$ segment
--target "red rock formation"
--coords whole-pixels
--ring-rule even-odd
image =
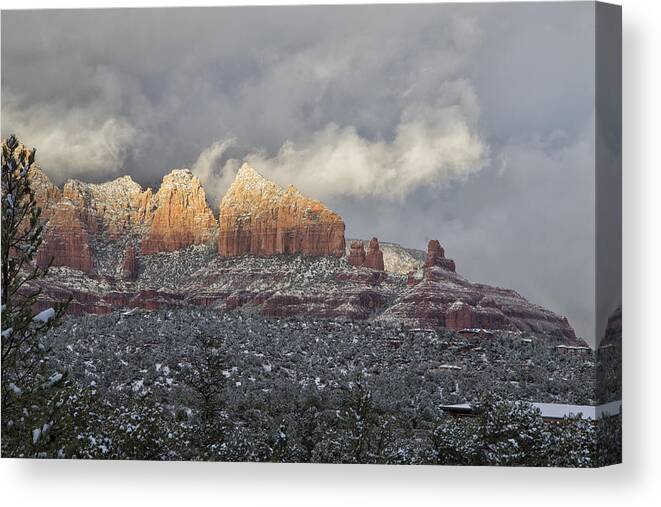
[[[379,242],[377,238],[373,237],[370,241],[364,264],[362,266],[375,270],[384,271],[384,267],[383,254],[379,248]]]
[[[211,210],[207,204],[205,193],[198,178],[187,169],[176,169],[163,178],[162,184],[152,200],[153,214],[147,235],[141,242],[141,254],[151,254],[159,252],[177,250],[190,245],[205,243],[213,238],[217,227],[217,222]],[[152,211],[145,210],[145,219],[149,220]]]
[[[374,237],[371,240],[369,244],[367,254],[365,251],[363,242],[359,240],[352,241],[348,257],[348,262],[352,265],[358,267],[365,267],[375,270],[384,271],[384,266],[383,253],[380,251],[378,239]]]
[[[68,266],[89,273],[93,273],[93,259],[90,235],[85,226],[79,218],[78,211],[74,205],[68,200],[63,200],[55,207],[51,218],[47,224],[43,242],[37,253],[37,264],[42,267],[46,267],[53,258],[52,266]]]
[[[430,240],[428,243],[428,252],[426,261],[424,267],[430,267],[435,265],[436,259],[445,257],[445,253],[438,240]]]
[[[344,232],[345,226],[341,218],[321,203],[303,196],[292,185],[285,190],[276,184],[265,179],[245,163],[239,170],[233,183],[221,202],[218,246],[219,256],[236,256],[246,254],[265,256],[277,254],[332,255],[340,257],[344,255],[345,245]]]
[[[359,240],[355,240],[351,242],[350,252],[348,256],[348,263],[354,266],[359,267],[363,266],[366,257],[366,253],[364,247],[363,242]]]
[[[100,184],[85,183],[77,180],[69,180],[64,184],[63,197],[74,204],[82,221],[91,235],[101,235],[104,239],[113,241],[122,240],[129,234],[141,232],[144,226],[143,217],[146,213],[142,207],[146,196],[150,195],[150,191],[144,193],[139,184],[133,181],[130,176],[124,176],[114,180]]]
[[[397,302],[385,310],[377,319],[404,323],[416,326],[442,326],[458,330],[468,328],[479,328],[493,330],[526,331],[543,335],[552,335],[565,339],[570,343],[577,341],[573,330],[566,319],[550,311],[529,302],[514,291],[471,282],[442,265],[438,265],[439,257],[435,257],[434,264],[424,269],[424,278],[412,286],[399,298]],[[444,262],[449,259],[440,258]]]
[[[123,241],[128,237],[141,239],[142,253],[147,254],[174,250],[212,240],[217,230],[217,222],[206,202],[205,194],[198,179],[188,170],[175,170],[163,178],[163,184],[155,196],[149,188],[145,191],[127,175],[103,184],[90,184],[75,180],[67,180],[61,193],[38,167],[34,166],[30,174],[38,203],[43,209],[42,217],[48,222],[46,235],[39,253],[39,263],[44,265],[50,257],[54,257],[53,266],[67,266],[91,273],[94,260],[92,245]],[[78,241],[82,242],[78,253],[75,246]]]
[[[40,219],[45,220],[50,219],[58,202],[59,202],[62,196],[61,192],[51,181],[38,165],[34,164],[31,168],[28,174],[31,189],[35,191],[35,200],[37,204],[42,210]]]
[[[132,241],[128,246],[125,252],[123,261],[122,266],[122,276],[125,280],[132,281],[136,281],[138,274],[138,261],[136,257],[135,250]]]
[[[383,254],[375,237],[366,253],[362,242],[352,242],[348,263],[373,269],[359,271],[332,259],[320,259],[320,279],[309,281],[287,267],[286,259],[223,259],[248,253],[260,256],[293,253],[342,256],[345,250],[343,219],[322,204],[304,197],[294,188],[283,189],[243,165],[221,205],[217,266],[209,272],[202,269],[182,286],[164,290],[161,283],[137,292],[127,290],[127,285],[111,278],[119,272],[126,281],[137,278],[139,257],[135,242],[141,241],[142,254],[173,250],[212,239],[217,225],[198,180],[188,170],[177,170],[165,177],[156,196],[127,177],[97,186],[70,180],[62,193],[36,168],[33,176],[39,201],[48,209],[45,239],[36,257],[42,267],[54,256],[54,266],[68,266],[99,278],[57,270],[45,283],[40,305],[74,296],[70,312],[106,313],[121,307],[162,308],[186,303],[230,309],[248,305],[265,315],[304,315],[328,317],[374,318],[418,326],[445,326],[453,329],[476,328],[529,332],[577,341],[568,320],[523,299],[517,292],[470,282],[456,274],[454,261],[447,259],[439,241],[430,241],[424,269],[417,269],[406,279],[384,272]],[[101,250],[108,242],[130,241],[123,257],[109,259],[113,250]],[[329,277],[329,265],[339,270]]]
[[[436,266],[453,272],[457,270],[454,261],[451,259],[446,259],[444,250],[441,246],[438,240],[430,240],[428,244],[428,252],[424,267],[429,268]]]
[[[491,330],[526,331],[538,336],[552,335],[571,344],[579,342],[566,319],[527,301],[514,291],[470,282],[459,275],[436,265],[427,268],[423,279],[420,269],[411,275],[416,284],[408,288],[404,277],[377,270],[358,269],[332,258],[300,259],[293,257],[255,257],[225,258],[218,256],[200,266],[178,286],[172,288],[165,279],[154,279],[151,287],[141,286],[141,292],[136,292],[126,285],[105,277],[101,281],[79,274],[53,272],[44,283],[43,297],[50,301],[63,300],[70,294],[74,297],[72,312],[104,313],[119,308],[161,308],[180,305],[196,305],[227,310],[244,308],[265,315],[304,315],[317,317],[363,319],[373,318],[416,327],[431,327],[444,326],[456,330],[477,328]],[[173,256],[173,262],[179,262],[179,256]]]
[[[38,264],[45,265],[52,256],[54,266],[66,266],[89,273],[93,271],[94,263],[93,238],[99,241],[115,241],[122,240],[128,235],[139,234],[143,227],[140,217],[145,214],[139,209],[143,195],[141,187],[127,176],[102,184],[89,184],[74,180],[67,181],[62,192],[50,186],[46,177],[35,172],[35,182],[44,200],[49,203],[44,205],[51,211],[45,216],[48,220],[44,240],[38,254]]]

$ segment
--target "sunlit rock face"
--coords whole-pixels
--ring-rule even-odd
[[[30,188],[34,191],[36,204],[41,210],[41,220],[48,220],[52,215],[57,204],[60,200],[62,196],[61,190],[56,186],[52,182],[48,177],[41,169],[38,165],[34,164],[30,169],[28,175],[30,182]]]
[[[50,182],[46,176],[37,169],[33,177],[38,204],[42,207],[42,217],[46,220],[44,240],[38,252],[37,262],[45,267],[52,259],[52,266],[66,266],[89,273],[96,272],[95,256],[102,253],[103,245],[109,242],[117,242],[136,234],[141,234],[144,229],[145,203],[145,195],[140,186],[129,177],[125,176],[102,184],[92,184],[74,180],[66,181],[62,192]]]
[[[97,271],[98,264],[113,263],[113,245],[126,250],[125,254],[127,275],[130,279],[137,263],[137,256],[172,251],[213,240],[217,232],[217,221],[207,203],[205,194],[198,179],[188,170],[174,170],[163,178],[163,183],[155,195],[151,189],[144,190],[127,175],[108,182],[99,184],[86,183],[76,180],[68,180],[60,191],[37,166],[30,171],[37,203],[42,209],[42,217],[45,223],[45,237],[38,253],[38,263],[45,266],[52,259],[52,266],[66,266],[89,273]],[[131,247],[125,246],[128,239]]]
[[[297,254],[321,256],[330,255],[340,257],[344,255],[345,245],[344,232],[345,226],[341,217],[318,201],[307,198],[291,185],[286,189],[266,179],[245,163],[238,172],[234,181],[221,202],[219,223],[218,254],[227,257],[249,254],[264,256],[279,254]]]
[[[187,246],[205,243],[213,239],[218,225],[211,209],[207,204],[205,192],[201,185],[200,180],[187,169],[175,169],[164,177],[161,185],[158,191],[149,202],[149,207],[145,212],[145,219],[149,227],[146,235],[141,244],[141,252],[146,255],[166,251],[175,251]]]
[[[85,183],[77,180],[70,180],[65,183],[63,191],[63,199],[73,203],[77,210],[78,215],[91,235],[102,235],[104,239],[116,241],[131,233],[142,225],[144,213],[144,193],[140,185],[132,180],[130,176],[124,176],[111,181],[100,184]]]

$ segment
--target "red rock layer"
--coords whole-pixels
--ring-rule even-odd
[[[402,294],[396,303],[385,310],[377,319],[397,321],[417,326],[441,326],[457,330],[475,328],[494,330],[523,331],[548,335],[553,335],[570,342],[578,341],[567,319],[529,302],[514,291],[470,282],[454,272],[454,263],[444,257],[443,249],[436,240],[429,242],[427,263],[425,263],[424,276],[419,282],[412,272],[407,280],[408,290]]]
[[[159,288],[162,284],[157,281],[154,287],[135,290],[131,284],[115,283],[107,279],[100,284],[79,274],[76,280],[64,273],[54,273],[38,283],[43,290],[40,302],[43,308],[52,306],[53,302],[72,298],[69,314],[89,313],[100,314],[123,308],[140,308],[149,309],[196,305],[224,310],[234,310],[242,307],[266,316],[293,316],[342,317],[356,319],[368,319],[383,308],[403,286],[402,281],[383,272],[367,270],[355,270],[342,263],[320,259],[324,269],[330,269],[319,283],[306,277],[299,283],[292,285],[292,278],[299,274],[299,265],[293,268],[285,259],[225,258],[217,257],[188,278],[181,288]]]
[[[332,255],[339,257],[344,256],[345,244],[344,234],[345,226],[340,216],[327,208],[321,203],[303,196],[292,185],[285,190],[274,183],[265,179],[245,163],[239,170],[233,183],[221,202],[218,244],[219,256],[236,256],[246,254],[265,256],[277,254]]]
[[[323,257],[312,262],[294,257],[266,258],[246,257],[236,258],[216,257],[189,276],[181,286],[164,289],[162,280],[140,290],[133,290],[132,285],[106,279],[100,284],[82,274],[72,281],[70,273],[53,273],[44,283],[43,297],[50,301],[62,300],[71,295],[74,299],[71,312],[105,313],[118,308],[163,308],[180,305],[195,305],[231,310],[242,307],[267,316],[285,316],[302,315],[335,318],[367,319],[371,318],[418,327],[445,327],[456,330],[480,328],[490,330],[527,331],[536,336],[553,336],[565,343],[580,343],[566,319],[526,300],[514,291],[470,282],[459,275],[438,266],[426,267],[424,279],[418,276],[422,270],[412,274],[413,286],[408,288],[404,277],[377,270],[356,269],[346,263]]]
[[[153,214],[147,235],[141,242],[141,254],[151,254],[159,252],[178,250],[189,245],[206,243],[213,238],[217,227],[217,222],[212,211],[207,204],[205,192],[201,185],[200,180],[187,169],[178,169],[165,176],[160,187],[153,200]]]

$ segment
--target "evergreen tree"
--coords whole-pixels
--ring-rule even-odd
[[[66,304],[60,304],[34,315],[33,309],[40,293],[37,283],[48,271],[35,265],[34,258],[43,238],[43,227],[40,223],[41,210],[37,204],[34,191],[30,185],[31,171],[35,157],[35,150],[26,150],[12,134],[2,145],[2,229],[1,236],[2,284],[1,290],[2,340],[1,352],[2,386],[2,453],[8,456],[35,456],[50,455],[56,452],[55,410],[58,391],[65,383],[65,377],[61,372],[53,371],[48,367],[48,348],[43,339],[46,332],[58,323],[66,308]]]
[[[180,369],[177,376],[180,383],[188,389],[196,415],[195,419],[194,432],[191,438],[194,446],[198,447],[201,459],[218,459],[217,454],[223,451],[227,430],[227,424],[226,415],[223,410],[225,404],[224,395],[227,382],[223,372],[227,362],[225,355],[221,349],[222,342],[203,332],[194,338],[189,351],[189,362]]]

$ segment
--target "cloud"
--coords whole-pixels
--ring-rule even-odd
[[[41,166],[47,168],[49,175],[58,181],[71,177],[88,176],[92,173],[98,176],[119,174],[123,168],[129,153],[137,147],[136,139],[138,135],[135,128],[124,119],[112,117],[96,122],[82,119],[78,111],[68,111],[60,116],[58,124],[52,125],[52,116],[48,117],[45,110],[26,117],[22,112],[6,111],[4,121],[10,122],[13,131],[18,133],[19,138],[38,148],[38,161]],[[50,128],[41,128],[44,123],[48,124]]]
[[[69,177],[110,177],[121,173],[130,157],[139,151],[147,136],[143,120],[148,116],[143,114],[140,124],[124,111],[135,109],[144,112],[144,108],[137,106],[141,96],[133,94],[134,89],[130,82],[103,66],[96,66],[87,76],[88,95],[79,96],[74,100],[65,96],[42,101],[20,91],[12,90],[3,91],[3,106],[2,111],[3,137],[13,132],[27,144],[37,148],[39,163],[57,183]]]
[[[11,12],[2,19],[2,132],[16,131],[26,143],[37,147],[43,166],[59,180],[72,176],[96,181],[117,173],[130,173],[144,185],[157,183],[169,169],[192,164],[204,150],[219,140],[235,139],[244,148],[232,156],[256,154],[273,159],[284,146],[306,151],[333,124],[343,132],[338,149],[348,154],[349,138],[344,129],[355,129],[355,146],[363,139],[371,146],[394,144],[385,160],[392,160],[407,129],[419,128],[426,133],[439,127],[401,118],[414,104],[435,104],[441,87],[461,79],[469,56],[479,45],[481,31],[474,15],[453,7],[361,6],[352,7],[144,10]],[[72,153],[67,160],[64,139],[75,139],[78,153],[88,153],[96,159],[89,164]],[[377,156],[376,150],[363,151],[367,157]],[[401,125],[400,141],[393,142]],[[457,117],[459,127],[465,119]]]
[[[472,176],[467,184],[451,184],[439,189],[419,188],[402,203],[384,204],[380,199],[370,199],[361,206],[339,200],[332,203],[342,215],[353,217],[346,230],[349,237],[395,238],[406,246],[423,249],[429,239],[439,239],[449,257],[455,259],[459,273],[474,281],[515,289],[530,301],[567,316],[578,335],[594,344],[595,280],[595,192],[594,115],[581,123],[575,136],[559,131],[542,134],[533,132],[510,139],[504,145],[492,145],[490,164]]]
[[[293,184],[304,192],[317,198],[340,196],[376,196],[389,200],[403,199],[413,191],[423,186],[437,187],[453,181],[463,180],[486,165],[488,161],[488,147],[477,131],[478,113],[477,101],[468,82],[461,80],[441,85],[435,104],[415,103],[404,107],[393,140],[370,140],[360,135],[354,126],[341,126],[331,122],[299,143],[286,141],[272,158],[258,152],[249,153],[243,158],[261,173],[285,186]],[[193,166],[193,170],[205,184],[217,202],[227,189],[240,162],[235,159],[227,160],[221,168],[220,163],[227,150],[236,141],[226,140],[214,144],[202,152]]]
[[[218,207],[221,199],[227,188],[231,185],[236,173],[236,168],[231,169],[228,165],[225,170],[219,170],[222,159],[229,149],[236,144],[236,139],[227,139],[229,140],[219,141],[214,143],[203,151],[192,165],[191,170],[201,181],[206,192],[208,200],[210,199],[213,206]]]

